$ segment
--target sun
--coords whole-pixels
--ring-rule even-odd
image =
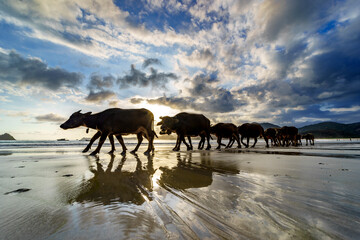
[[[155,123],[159,122],[161,116],[174,116],[178,111],[171,108],[167,106],[155,104],[142,104],[141,107],[145,108],[151,111],[154,115],[154,119]]]

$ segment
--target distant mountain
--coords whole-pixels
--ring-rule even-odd
[[[265,130],[269,128],[280,128],[280,126],[270,123],[260,123],[260,124],[264,129]]]
[[[356,123],[348,124],[344,124],[333,122],[325,122],[321,123],[309,125],[299,128],[299,134],[313,133],[315,137],[320,138],[356,138],[360,137],[360,122]]]
[[[6,133],[2,135],[0,135],[0,140],[16,140],[14,137],[7,133]]]

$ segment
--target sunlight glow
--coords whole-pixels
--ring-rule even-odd
[[[156,123],[160,121],[160,117],[163,116],[173,116],[179,112],[178,110],[175,110],[167,106],[155,104],[143,104],[140,106],[149,110],[154,114],[154,118],[155,122]]]

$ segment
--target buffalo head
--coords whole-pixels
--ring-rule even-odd
[[[160,129],[161,129],[160,134],[162,135],[167,134],[169,135],[176,130],[176,126],[179,121],[179,120],[173,117],[166,116],[164,117],[160,117],[161,120],[158,124],[157,122],[158,127],[159,125],[161,126]]]
[[[63,129],[77,128],[78,127],[84,125],[84,120],[87,116],[91,115],[91,112],[85,113],[86,114],[79,113],[82,111],[80,110],[72,114],[68,120],[59,126]]]

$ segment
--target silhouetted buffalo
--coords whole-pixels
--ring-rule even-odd
[[[153,141],[156,135],[153,129],[153,124],[154,118],[152,112],[146,109],[129,109],[111,108],[99,113],[93,114],[90,112],[84,114],[80,113],[81,110],[72,114],[68,120],[59,127],[64,129],[75,128],[80,126],[84,126],[88,128],[96,129],[101,132],[101,135],[98,146],[91,154],[94,155],[99,152],[105,140],[108,135],[118,135],[137,134],[138,143],[132,153],[135,153],[138,149],[143,139],[143,134],[148,139],[149,143],[145,154],[148,154],[154,150]]]
[[[160,117],[161,121],[156,125],[161,125],[161,129],[160,134],[170,134],[173,132],[177,133],[177,141],[175,147],[172,149],[179,152],[181,143],[182,142],[187,146],[187,150],[191,150],[193,149],[190,136],[201,136],[201,140],[198,147],[199,149],[203,148],[205,141],[205,136],[207,139],[207,150],[211,149],[210,140],[210,122],[208,118],[201,114],[192,114],[183,112],[178,114],[173,117],[168,116]],[[186,143],[185,138],[188,136],[189,144]]]
[[[287,147],[288,146],[289,146],[291,142],[295,147],[297,144],[297,138],[298,130],[296,127],[292,126],[285,126],[281,128],[280,128],[277,133],[277,137],[279,140],[281,145],[281,140],[282,142],[282,146],[285,146],[285,142]]]
[[[280,145],[279,144],[276,136],[277,134],[277,129],[279,128],[269,128],[264,131],[264,139],[266,142],[266,146],[269,147],[268,141],[270,138],[271,142],[271,145],[276,146]]]
[[[314,135],[311,133],[306,133],[308,134],[304,134],[302,137],[302,139],[306,139],[306,145],[308,145],[308,140],[310,143],[310,145],[314,145]]]
[[[262,137],[264,135],[264,131],[263,127],[259,124],[255,123],[245,123],[238,127],[238,131],[241,136],[241,141],[248,149],[249,145],[249,140],[250,138],[254,138],[254,143],[252,147],[255,147],[257,140],[258,137]],[[246,145],[243,141],[244,138],[247,138],[247,143]]]
[[[241,148],[241,145],[239,139],[239,135],[237,127],[234,124],[230,123],[219,123],[211,127],[210,128],[210,133],[215,135],[217,137],[218,147],[215,149],[220,149],[222,144],[221,143],[222,138],[229,138],[229,142],[226,148],[230,148],[234,142],[236,140],[238,144],[238,148]]]

